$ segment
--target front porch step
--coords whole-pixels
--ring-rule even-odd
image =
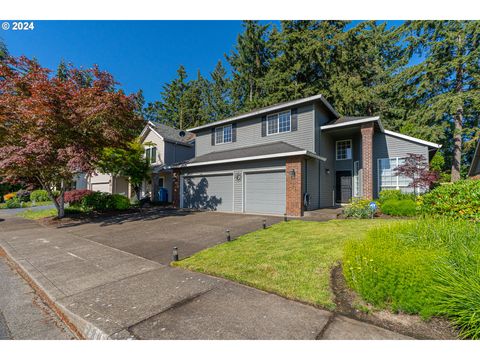
[[[307,220],[326,221],[336,219],[343,213],[343,208],[341,207],[336,207],[332,208],[324,208],[311,211],[305,211],[304,214],[304,219]]]

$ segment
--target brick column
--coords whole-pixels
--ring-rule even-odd
[[[175,208],[179,208],[180,206],[180,170],[176,169],[173,170],[172,181],[172,201],[173,205]]]
[[[363,180],[363,197],[369,199],[373,199],[373,142],[374,124],[375,123],[372,122],[361,125],[362,143],[362,158]]]
[[[303,195],[302,191],[303,177],[303,156],[294,156],[286,159],[286,214],[289,216],[293,216],[298,217],[303,216],[303,200],[302,202]],[[293,176],[292,170],[296,174]]]

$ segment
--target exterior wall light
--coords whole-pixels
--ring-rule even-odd
[[[330,174],[330,169],[328,168],[326,168],[325,171],[326,174]]]
[[[295,169],[291,169],[289,172],[290,177],[293,179],[295,178],[296,174]]]

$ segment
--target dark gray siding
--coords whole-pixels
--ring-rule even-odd
[[[329,111],[323,104],[317,103],[314,105],[315,119],[315,151],[317,154],[319,153],[321,148],[320,145],[321,140],[320,131],[320,127],[324,125],[333,119],[332,115]]]
[[[165,164],[171,164],[179,162],[193,158],[195,155],[195,150],[193,146],[187,146],[170,142],[165,142],[165,153],[164,158]]]
[[[267,160],[254,161],[220,164],[187,168],[182,170],[182,175],[201,174],[207,174],[213,172],[230,172],[234,174],[240,173],[242,175],[238,180],[234,178],[233,189],[233,199],[234,203],[233,207],[235,212],[242,212],[243,206],[243,171],[272,168],[284,168],[286,163],[285,159],[269,159]]]
[[[397,157],[402,158],[406,157],[408,153],[423,154],[428,162],[429,155],[427,146],[421,144],[397,137],[378,132],[374,133],[373,148],[373,168],[374,198],[378,197],[378,159],[383,158],[392,158]],[[406,191],[412,191],[412,189],[403,189]]]
[[[319,155],[326,158],[325,162],[321,161],[319,168],[319,207],[329,207],[334,205],[333,200],[334,183],[335,163],[335,143],[330,135],[327,134],[320,131],[320,151]],[[327,168],[329,173],[327,175]]]
[[[314,144],[314,132],[313,105],[298,107],[298,129],[295,131],[267,136],[262,137],[261,122],[261,117],[257,117],[249,119],[241,120],[237,122],[237,141],[232,143],[222,144],[211,146],[211,128],[204,129],[197,132],[196,143],[196,157],[211,152],[229,150],[243,147],[268,143],[282,141],[309,151],[315,151]]]
[[[306,171],[306,191],[310,196],[310,203],[307,210],[312,210],[320,208],[320,188],[319,184],[320,180],[320,160],[314,159],[308,159],[305,163],[304,168],[305,173]]]

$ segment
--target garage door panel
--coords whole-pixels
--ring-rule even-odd
[[[233,174],[229,174],[227,175],[218,175],[198,176],[184,177],[183,182],[183,206],[186,208],[191,208],[224,211],[233,211]]]
[[[110,184],[108,183],[92,183],[91,186],[92,191],[106,192],[110,192]]]
[[[278,171],[274,172],[245,173],[245,212],[252,213],[268,213],[281,214],[285,213],[286,194],[285,171]]]

